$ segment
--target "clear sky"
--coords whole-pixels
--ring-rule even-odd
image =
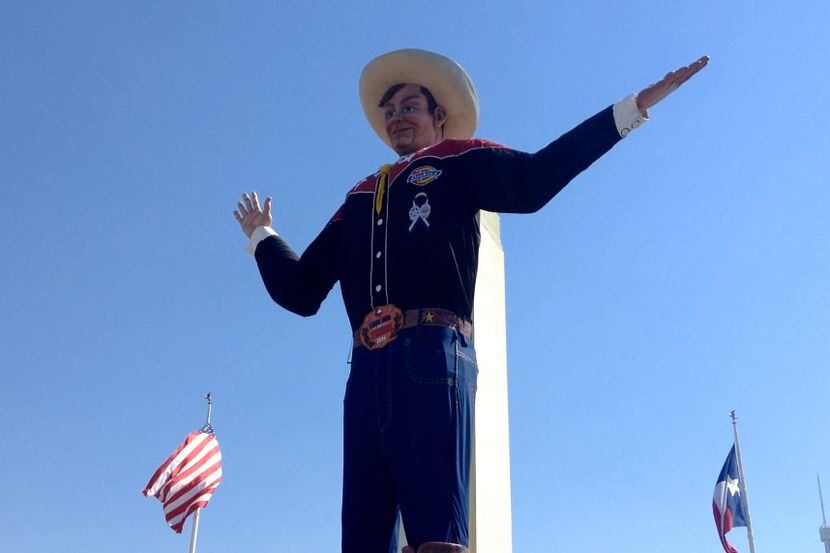
[[[346,1],[335,3],[1,2],[0,7],[0,291],[0,535],[6,551],[181,552],[188,540],[166,529],[159,503],[139,495],[151,472],[204,417],[203,392],[215,394],[214,423],[224,456],[224,481],[202,518],[199,551],[338,551],[342,404],[350,336],[337,288],[315,318],[301,319],[278,308],[267,296],[231,211],[242,190],[274,196],[275,226],[297,250],[303,250],[338,206],[350,186],[396,156],[379,141],[362,117],[357,94],[358,75],[367,61],[385,51],[414,46],[444,53],[468,69],[480,96],[479,136],[535,151],[593,113],[707,53],[711,65],[653,110],[651,122],[628,137],[535,215],[502,217],[506,261],[514,551],[721,552],[711,513],[711,492],[732,440],[728,411],[737,409],[758,552],[821,552],[815,472],[824,473],[829,491],[830,225],[827,2],[696,2],[371,3]],[[731,537],[741,553],[748,551],[743,529]]]

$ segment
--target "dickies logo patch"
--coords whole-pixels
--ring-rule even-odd
[[[419,186],[424,186],[436,180],[443,172],[431,166],[422,166],[413,170],[407,178],[407,182]]]

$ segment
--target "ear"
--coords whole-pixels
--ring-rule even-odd
[[[438,126],[442,126],[446,122],[447,116],[447,111],[440,105],[436,107],[433,115],[435,124]]]

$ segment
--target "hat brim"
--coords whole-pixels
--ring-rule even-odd
[[[444,137],[464,139],[473,137],[477,125],[479,112],[478,99],[472,83],[466,72],[457,63],[442,55],[420,49],[404,49],[383,54],[368,63],[361,74],[359,88],[360,97],[365,116],[382,141],[391,147],[391,143],[385,129],[385,123],[382,110],[378,105],[382,97],[391,86],[401,83],[421,85],[430,91],[438,104],[444,107],[447,113],[447,119],[444,125]]]

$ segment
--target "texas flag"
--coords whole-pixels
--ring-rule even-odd
[[[726,553],[738,553],[736,549],[730,545],[726,538],[726,534],[734,527],[746,527],[744,511],[740,488],[738,468],[735,447],[733,445],[724,464],[715,487],[713,501],[713,511],[719,537]]]

